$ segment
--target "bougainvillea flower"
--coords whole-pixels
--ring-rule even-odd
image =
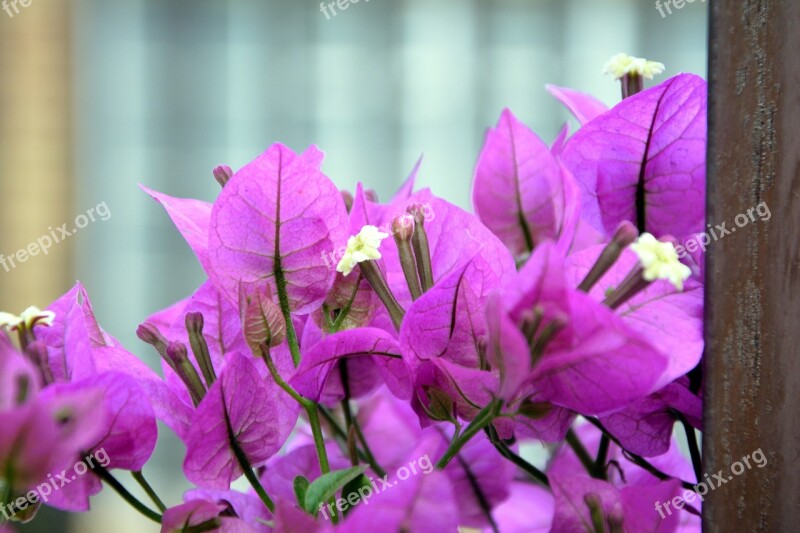
[[[0,416],[3,430],[0,434],[0,468],[4,480],[13,495],[21,494],[38,484],[47,481],[46,476],[70,467],[83,451],[91,447],[103,435],[104,423],[103,391],[97,388],[90,390],[73,390],[58,394],[37,395],[33,389],[23,403],[2,409]]]
[[[490,263],[477,254],[471,261],[451,272],[418,299],[408,310],[400,332],[400,343],[404,359],[414,379],[414,391],[413,403],[424,424],[431,414],[433,394],[443,393],[453,401],[456,414],[469,421],[490,401],[498,386],[496,375],[486,371],[485,348],[487,329],[483,306],[490,291],[499,287],[501,278]]]
[[[227,354],[226,363],[219,377],[209,389],[196,411],[187,438],[187,454],[184,464],[184,471],[188,479],[202,487],[224,489],[229,488],[230,483],[242,475],[242,468],[236,457],[235,448],[239,448],[253,467],[262,464],[279,450],[294,427],[298,413],[298,406],[289,407],[283,398],[287,395],[277,385],[264,379],[254,365],[253,358],[237,353]]]
[[[100,423],[99,436],[82,450],[80,454],[90,454],[101,449],[109,461],[103,466],[108,470],[120,468],[131,471],[139,471],[151,456],[157,441],[157,427],[151,405],[134,378],[120,372],[106,372],[69,383],[57,383],[46,388],[42,393],[42,397],[55,399],[76,394],[90,394],[95,391],[101,391],[101,401],[97,403],[103,411],[97,416]],[[49,505],[65,510],[76,511],[85,511],[89,509],[89,497],[100,492],[102,487],[99,477],[92,475],[82,475],[51,495]],[[72,460],[78,460],[77,454]]]
[[[325,310],[320,310],[313,315],[317,325],[336,331],[367,325],[379,309],[380,303],[374,291],[356,265],[353,273],[346,274],[337,271],[334,283],[325,301]],[[357,235],[365,226],[372,225],[371,218],[378,218],[377,214],[370,214],[368,206],[375,205],[367,201],[361,183],[358,183],[353,197],[353,202],[349,214],[349,235]],[[333,269],[345,252],[340,253],[340,248],[333,257],[326,258],[326,263]],[[334,314],[327,317],[328,325],[324,316],[326,312]]]
[[[517,396],[536,403],[547,402],[585,414],[600,414],[617,410],[658,389],[668,362],[665,356],[649,345],[645,338],[627,324],[609,308],[574,288],[565,279],[565,264],[563,256],[551,243],[539,247],[514,280],[505,286],[502,298],[509,316],[519,328],[518,337],[525,328],[526,317],[533,309],[539,312],[537,335],[547,341],[545,345],[516,342],[517,350],[526,348],[525,353],[534,355],[537,359],[531,373],[520,387]],[[516,352],[505,357],[524,357]],[[506,330],[503,335],[514,335],[513,331]]]
[[[475,212],[483,223],[506,244],[515,257],[520,257],[532,251],[536,245],[545,240],[556,240],[566,248],[571,244],[578,218],[579,202],[579,191],[571,175],[559,162],[545,143],[506,109],[502,114],[495,128],[489,130],[475,170],[473,189],[473,201]]]
[[[190,410],[168,386],[145,363],[123,348],[119,342],[101,329],[94,315],[88,295],[80,282],[47,308],[57,315],[51,328],[37,328],[37,338],[47,345],[49,369],[56,383],[74,381],[109,372],[122,372],[134,378],[152,407],[156,416],[181,436],[188,425]]]
[[[681,238],[691,233],[702,232],[705,226],[705,164],[707,88],[705,80],[690,74],[681,74],[647,90],[627,98],[610,110],[586,124],[566,142],[561,157],[580,185],[582,202],[582,217],[597,229],[610,235],[624,219],[635,223],[641,232],[648,231],[657,237],[672,235]]]
[[[508,275],[515,271],[514,261],[508,249],[477,217],[442,199],[432,195],[429,190],[424,189],[415,193],[406,201],[394,207],[395,211],[386,211],[391,221],[406,213],[409,206],[419,206],[430,250],[430,259],[433,281],[437,283],[454,269],[462,266],[477,254],[484,258],[486,263],[500,277]],[[381,249],[382,257],[381,262],[385,267],[387,281],[399,301],[405,305],[410,305],[412,300],[402,268],[395,241],[388,239],[382,243]]]
[[[658,390],[666,386],[691,370],[699,363],[704,348],[703,331],[703,286],[691,277],[680,291],[668,281],[656,280],[624,303],[615,311],[626,326],[634,330],[668,361],[668,366],[658,382]],[[625,250],[613,265],[590,291],[589,295],[597,302],[601,302],[611,288],[619,286],[622,281],[640,261],[633,251]],[[569,256],[565,263],[565,274],[568,284],[575,286],[581,282],[602,251],[602,246],[597,246]]]
[[[300,314],[307,314],[319,307],[325,299],[335,277],[335,271],[326,264],[325,257],[344,243],[347,237],[347,211],[341,195],[332,182],[319,169],[321,154],[314,146],[299,156],[283,145],[275,144],[253,161],[235,173],[214,203],[211,216],[208,249],[212,282],[233,302],[237,302],[240,284],[268,283],[273,293],[286,300],[289,309]]]

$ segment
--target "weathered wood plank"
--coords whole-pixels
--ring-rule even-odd
[[[765,201],[772,218],[743,226],[710,247],[707,259],[707,293],[704,470],[711,477],[721,470],[728,481],[708,494],[703,512],[706,531],[796,531],[800,524],[800,89],[800,3],[795,0],[748,0],[712,3],[710,15],[710,67],[708,191],[709,223],[736,227],[735,217]],[[754,465],[736,477],[730,465],[761,448],[768,462],[762,469]]]

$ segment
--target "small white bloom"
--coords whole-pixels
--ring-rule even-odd
[[[606,64],[604,70],[604,74],[612,74],[617,79],[621,78],[626,75],[633,74],[648,79],[653,79],[654,75],[661,74],[665,69],[664,64],[654,61],[650,61],[643,58],[634,57],[624,53],[620,53],[612,57]]]
[[[679,291],[683,291],[683,282],[692,274],[689,267],[680,262],[674,245],[670,242],[659,242],[651,233],[643,233],[630,247],[637,255],[643,269],[643,276],[645,280],[652,281],[659,279],[669,280]]]
[[[55,317],[55,313],[51,311],[41,311],[38,307],[32,306],[22,312],[19,316],[4,312],[0,312],[0,327],[7,327],[10,329],[17,329],[20,325],[29,330],[36,324],[42,324],[47,326],[51,326]]]
[[[368,260],[376,260],[381,258],[381,254],[378,250],[382,240],[390,236],[388,234],[380,231],[377,227],[370,225],[365,225],[357,235],[351,236],[348,240],[346,250],[342,258],[338,264],[336,270],[347,276],[358,263]]]

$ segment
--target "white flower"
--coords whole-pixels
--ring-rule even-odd
[[[620,53],[612,57],[606,64],[604,70],[604,74],[612,74],[617,79],[621,78],[626,75],[633,74],[648,79],[653,79],[654,75],[661,74],[665,69],[664,64],[654,61],[650,61],[643,58],[634,57],[624,53]]]
[[[4,312],[0,312],[0,328],[7,327],[10,329],[17,329],[21,325],[26,329],[30,330],[35,324],[42,324],[47,326],[51,326],[55,317],[55,313],[51,311],[41,311],[38,307],[32,306],[22,312],[19,316]]]
[[[368,260],[376,260],[382,258],[378,249],[382,240],[390,236],[388,234],[380,231],[377,227],[370,225],[365,225],[357,235],[351,236],[348,240],[346,250],[342,258],[338,264],[336,270],[347,276],[358,263]]]
[[[651,233],[643,233],[630,247],[637,255],[643,269],[643,276],[645,280],[652,281],[659,279],[669,280],[679,291],[683,291],[683,282],[692,274],[689,267],[680,262],[674,245],[670,242],[659,242]]]

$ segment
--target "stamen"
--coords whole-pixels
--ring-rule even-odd
[[[539,361],[546,347],[549,343],[568,323],[568,318],[562,315],[558,315],[543,328],[541,333],[535,340],[531,347],[531,355],[532,365],[535,365]]]
[[[198,374],[188,357],[188,352],[185,345],[179,342],[170,342],[166,349],[167,357],[167,361],[173,369],[185,384],[196,407],[205,396],[206,390],[200,379]]]
[[[420,297],[422,293],[419,276],[417,269],[417,265],[411,242],[415,227],[415,221],[413,216],[409,214],[405,214],[395,218],[392,223],[392,229],[397,247],[401,265],[412,299],[415,300]]]
[[[201,370],[207,386],[211,387],[216,379],[215,371],[213,367],[207,342],[203,334],[204,322],[204,316],[199,312],[189,312],[185,318],[185,324],[191,348],[197,362]]]
[[[54,379],[49,363],[49,359],[46,344],[42,341],[29,342],[25,349],[25,353],[31,361],[32,361],[39,371],[43,384],[47,385],[53,383]]]
[[[407,207],[407,212],[414,217],[415,224],[415,230],[412,237],[412,242],[417,268],[422,288],[422,292],[427,292],[434,284],[429,244],[427,234],[424,227],[425,213],[424,205],[419,204],[413,204]]]
[[[161,357],[172,366],[170,361],[167,356],[167,349],[168,341],[155,325],[145,322],[138,327],[136,333],[137,337],[144,342],[154,347]]]
[[[389,313],[395,328],[399,331],[405,312],[393,294],[375,261],[369,260],[360,263],[361,272],[370,284]]]
[[[611,241],[604,249],[584,279],[577,288],[588,293],[591,289],[613,265],[617,260],[625,248],[636,240],[638,232],[633,224],[627,221],[623,221],[618,228]]]
[[[616,79],[621,81],[622,98],[624,99],[644,90],[644,79],[653,79],[654,75],[660,74],[664,71],[665,67],[662,63],[635,57],[622,53],[612,57],[606,64],[604,69],[604,73],[613,75]]]

